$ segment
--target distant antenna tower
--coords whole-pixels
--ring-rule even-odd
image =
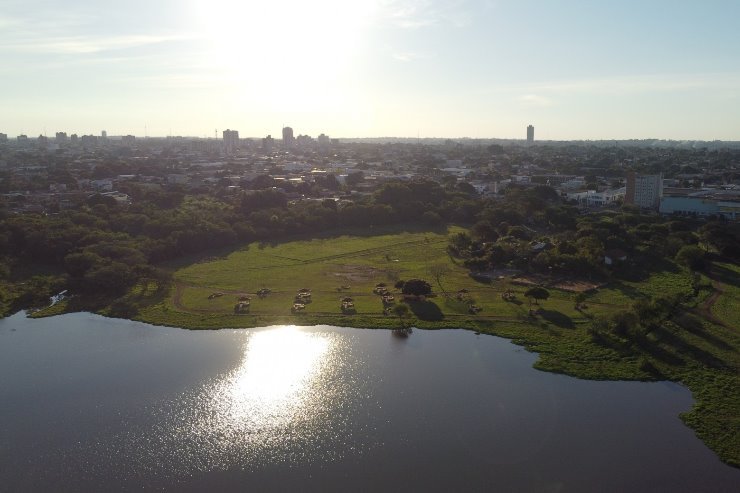
[[[145,135],[144,135],[146,139],[148,136],[147,130],[147,126],[145,123]]]
[[[214,129],[214,138],[217,139],[218,139],[218,130],[216,129]]]

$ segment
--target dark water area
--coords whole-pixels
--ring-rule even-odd
[[[34,321],[20,314],[0,321],[0,491],[414,491],[657,492],[740,491],[740,470],[724,465],[677,417],[693,405],[689,391],[674,383],[592,382],[532,370],[536,357],[505,340],[461,330],[417,331],[404,340],[386,331],[326,327],[276,327],[243,330],[187,331],[79,313]]]

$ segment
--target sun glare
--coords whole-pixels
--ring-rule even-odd
[[[219,416],[220,425],[225,428],[235,428],[268,429],[287,425],[300,413],[312,398],[311,387],[320,372],[330,348],[331,339],[325,335],[302,332],[293,326],[254,333],[247,344],[242,365],[220,384],[214,394],[213,407]]]
[[[312,97],[326,98],[327,93],[335,94],[329,99],[341,103],[341,96],[336,94],[342,86],[341,79],[351,68],[365,29],[370,23],[376,10],[376,0],[364,0],[348,2],[344,0],[317,0],[310,2],[299,0],[286,0],[281,2],[224,0],[195,1],[192,11],[205,45],[205,64],[214,65],[228,77],[246,90],[259,92],[262,97],[270,99],[272,106],[281,105],[295,110]]]

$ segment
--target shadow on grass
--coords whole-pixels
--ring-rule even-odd
[[[650,277],[650,272],[646,269],[635,267],[631,267],[629,268],[625,268],[621,270],[616,270],[613,275],[615,279],[632,282],[641,282],[646,280]]]
[[[558,311],[552,310],[547,310],[541,309],[538,313],[543,319],[549,322],[558,327],[571,329],[575,327],[575,326],[571,318],[564,314]]]
[[[648,354],[655,359],[672,366],[681,366],[685,365],[685,361],[675,354],[661,347],[657,343],[653,343],[647,340],[641,340],[636,342],[636,344],[644,353]]]
[[[68,299],[67,306],[67,311],[72,312],[96,312],[106,307],[116,300],[116,297],[102,296],[80,295],[74,295]]]
[[[162,267],[173,270],[177,270],[195,264],[225,259],[231,254],[237,251],[248,249],[248,245],[244,244],[239,244],[211,249],[201,252],[180,256],[157,263],[157,267]]]
[[[445,307],[456,313],[465,314],[469,312],[469,305],[463,301],[459,301],[454,299],[449,298],[444,300],[444,305]]]
[[[630,345],[621,340],[617,339],[606,333],[599,333],[592,335],[592,341],[596,344],[614,351],[622,356],[630,356],[634,355],[634,351],[631,349]]]
[[[694,335],[703,339],[717,348],[725,350],[733,350],[733,348],[723,340],[716,336],[708,332],[706,328],[699,318],[684,312],[677,316],[673,317],[672,321],[681,328]]]
[[[627,297],[633,299],[644,298],[645,295],[633,287],[620,282],[613,282],[608,286],[618,291]]]
[[[663,328],[658,328],[653,332],[658,336],[660,341],[671,347],[678,353],[682,355],[687,356],[704,365],[713,368],[726,368],[726,363],[709,352],[687,343],[684,339]],[[640,345],[645,351],[658,358],[663,360],[668,363],[673,364],[670,359],[679,359],[683,365],[683,360],[654,343],[642,343]],[[668,359],[660,358],[665,355]]]
[[[654,359],[675,367],[684,366],[685,362],[682,358],[659,346],[659,343],[650,341],[643,337],[636,340],[625,339],[608,332],[600,332],[592,335],[592,342],[601,346],[612,350],[624,357],[634,357],[641,353],[649,355]],[[642,368],[649,373],[654,373],[649,368]]]
[[[735,272],[722,266],[714,264],[707,276],[722,283],[725,284],[736,287],[740,287],[740,276]]]
[[[190,265],[228,257],[232,253],[247,249],[251,243],[257,243],[258,248],[275,247],[281,244],[304,240],[325,239],[338,238],[342,236],[371,237],[382,235],[409,233],[425,233],[446,235],[453,223],[433,226],[429,225],[408,223],[408,224],[359,227],[332,228],[322,231],[304,232],[293,234],[285,234],[271,239],[257,239],[253,241],[242,241],[226,246],[207,250],[162,261],[156,265],[174,270],[186,267]]]
[[[629,263],[622,265],[619,269],[615,269],[613,275],[615,279],[632,282],[642,282],[647,280],[651,274],[661,272],[677,273],[681,270],[676,264],[660,257],[650,256],[637,263],[633,264]]]
[[[364,237],[368,238],[376,236],[409,233],[413,234],[420,233],[426,233],[444,235],[448,234],[449,227],[454,224],[429,225],[409,223],[407,224],[383,225],[375,226],[371,225],[366,227],[345,227],[333,228],[321,231],[304,232],[293,234],[287,234],[267,240],[258,240],[262,247],[267,246],[274,247],[281,244],[295,241],[321,239],[329,239],[338,238],[343,236]]]
[[[651,257],[649,260],[649,267],[652,272],[662,272],[677,273],[682,270],[677,264],[662,257]]]
[[[68,298],[66,311],[71,312],[99,312],[107,308],[109,315],[121,318],[134,318],[142,308],[162,302],[167,297],[170,287],[169,283],[148,283],[137,291],[121,296],[105,294],[77,294]]]
[[[430,321],[438,321],[443,320],[444,316],[443,312],[440,309],[434,302],[427,300],[425,301],[416,301],[408,302],[408,305],[414,315],[421,320]]]

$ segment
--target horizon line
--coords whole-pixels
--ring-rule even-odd
[[[632,137],[626,138],[575,138],[553,139],[534,139],[533,144],[548,142],[599,142],[652,141],[681,142],[709,142],[740,143],[740,137],[736,140],[719,139],[687,138],[641,137]],[[526,137],[470,137],[466,136],[456,137],[439,136],[429,137],[383,135],[385,136],[361,136],[328,137],[334,140],[381,140],[386,139],[409,140],[470,140],[474,141],[487,140],[516,141],[528,142]],[[171,134],[163,135],[109,134],[105,138],[111,140],[116,140],[128,136],[132,136],[138,139],[158,139],[181,138],[222,141],[222,137],[213,137],[193,135],[175,135]],[[37,140],[42,137],[55,141],[55,135],[48,135],[42,134],[35,136],[22,133],[14,135],[6,134],[8,141],[25,135],[29,140]],[[272,133],[262,137],[256,136],[239,137],[240,140],[260,140],[272,135]],[[102,138],[99,134],[79,134],[78,137],[87,136]],[[276,142],[284,139],[272,137]],[[66,133],[68,138],[73,134]],[[315,140],[317,138],[308,136]]]

